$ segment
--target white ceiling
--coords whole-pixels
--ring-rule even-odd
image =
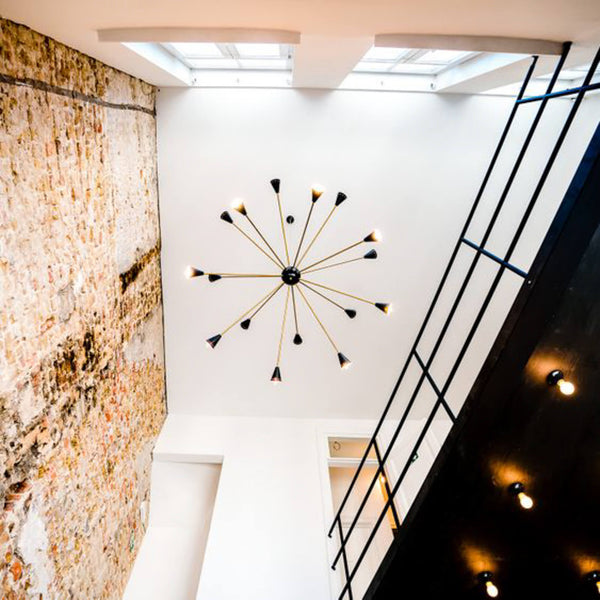
[[[600,42],[600,5],[598,0],[487,0],[422,0],[418,2],[401,0],[221,0],[217,3],[213,0],[108,0],[101,2],[94,0],[0,0],[0,14],[4,17],[22,23],[120,69],[158,85],[182,85],[181,81],[117,42],[99,42],[97,36],[98,29],[129,27],[213,27],[266,28],[299,31],[303,36],[299,57],[303,60],[316,52],[322,56],[339,56],[345,46],[350,53],[362,48],[375,34],[390,33],[498,36],[533,38],[560,41],[571,40],[581,47],[592,47]],[[315,75],[316,86],[320,76],[318,71]]]

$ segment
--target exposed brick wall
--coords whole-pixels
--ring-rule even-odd
[[[139,506],[148,499],[151,451],[165,414],[154,103],[154,88],[19,25],[0,19],[0,565],[1,599],[120,599],[143,533]]]

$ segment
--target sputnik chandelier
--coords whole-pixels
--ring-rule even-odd
[[[277,273],[225,273],[207,272],[192,266],[187,266],[186,275],[189,279],[206,275],[210,283],[229,278],[271,278],[282,280],[255,304],[221,332],[205,340],[208,347],[215,348],[223,336],[239,323],[243,330],[248,330],[252,321],[258,314],[278,293],[285,286],[285,300],[275,368],[271,377],[271,382],[278,383],[282,381],[280,366],[289,305],[291,296],[295,330],[293,342],[297,346],[304,342],[299,332],[296,291],[304,302],[336,353],[341,369],[347,369],[352,362],[341,352],[305,294],[303,290],[307,290],[319,296],[341,310],[351,319],[356,318],[356,310],[344,307],[320,289],[374,306],[387,315],[391,310],[391,304],[372,301],[313,281],[307,276],[315,272],[337,267],[365,259],[377,259],[376,249],[370,249],[363,255],[346,260],[330,263],[329,261],[365,243],[373,243],[381,241],[381,234],[375,230],[360,240],[306,266],[302,266],[307,255],[338,208],[348,197],[339,191],[333,206],[323,222],[301,254],[306,235],[315,205],[323,193],[322,189],[316,186],[311,189],[311,202],[307,217],[293,260],[290,260],[288,241],[284,222],[280,192],[280,179],[273,179],[270,183],[275,193],[279,214],[286,261],[282,260],[251,218],[243,202],[235,200],[232,206],[249,224],[259,237],[258,241],[239,226],[227,210],[219,216],[225,222],[233,226],[267,258],[277,267]],[[290,226],[295,220],[291,215],[285,219]]]

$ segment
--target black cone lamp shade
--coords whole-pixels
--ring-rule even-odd
[[[191,278],[200,277],[204,275],[203,271],[192,266],[188,266],[186,269],[185,274],[187,278]]]
[[[347,199],[347,195],[342,192],[338,192],[335,203],[335,206],[338,206],[342,203]]]
[[[206,342],[211,348],[215,348],[218,343],[222,337],[221,334],[217,334],[207,339]]]
[[[338,352],[337,356],[340,364],[340,367],[345,370],[349,368],[351,364],[351,361],[343,354],[344,353]]]
[[[201,278],[205,275],[210,283],[223,279],[239,281],[253,281],[256,286],[265,286],[262,292],[263,296],[227,326],[220,329],[220,333],[206,339],[206,346],[214,349],[224,336],[237,330],[237,324],[245,331],[249,330],[254,320],[264,316],[263,308],[268,305],[272,308],[278,303],[277,296],[281,290],[286,296],[283,305],[283,311],[276,355],[273,361],[276,365],[272,373],[271,380],[275,385],[283,381],[280,368],[282,353],[287,345],[301,345],[305,342],[299,331],[305,332],[304,319],[314,319],[314,323],[321,329],[336,354],[341,368],[345,370],[351,366],[351,361],[340,351],[328,329],[328,323],[318,315],[318,306],[312,306],[311,293],[335,306],[337,314],[331,318],[344,319],[338,314],[342,310],[351,321],[357,317],[357,310],[345,307],[330,294],[338,294],[354,301],[374,306],[385,314],[391,313],[391,305],[366,298],[313,281],[310,273],[318,271],[322,274],[328,273],[327,269],[337,268],[363,259],[372,260],[378,258],[377,251],[369,247],[365,249],[361,244],[381,241],[382,235],[375,229],[365,237],[317,260],[315,243],[329,222],[337,214],[336,208],[346,201],[348,197],[344,192],[338,191],[332,206],[329,201],[316,205],[317,200],[324,194],[324,188],[316,184],[311,187],[311,202],[306,204],[307,216],[295,248],[290,248],[286,225],[294,224],[294,216],[286,212],[280,195],[282,181],[278,178],[272,178],[269,183],[276,197],[268,190],[271,202],[275,202],[282,239],[280,244],[272,242],[268,233],[264,232],[259,221],[248,213],[242,198],[234,198],[230,209],[220,213],[220,219],[229,224],[252,245],[272,264],[252,272],[230,272],[215,268],[215,272],[206,272],[194,266],[186,266],[184,273],[187,278]],[[310,222],[312,216],[316,217],[325,209],[320,226]],[[351,251],[359,255],[343,260],[334,258]],[[229,284],[214,287],[214,293],[219,293],[219,288],[229,288]],[[236,217],[234,210],[246,218]],[[289,323],[293,317],[293,331]]]
[[[386,314],[390,314],[389,313],[391,309],[391,305],[387,303],[384,303],[376,302],[375,305],[377,308]]]
[[[226,222],[230,224],[234,223],[233,222],[233,220],[231,216],[228,211],[224,211],[220,216],[221,219]]]
[[[281,374],[279,366],[276,366],[274,370],[272,375],[271,380],[274,383],[279,383],[282,381],[281,376]]]

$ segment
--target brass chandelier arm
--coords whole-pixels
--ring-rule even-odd
[[[292,298],[293,308],[294,317],[296,334],[299,334],[298,320],[297,315],[297,310],[295,296],[295,292],[294,287],[291,287]]]
[[[282,287],[283,284],[280,284],[276,289],[271,291],[264,296],[255,304],[232,323],[228,327],[222,331],[220,335],[223,336],[245,317],[257,307],[262,308],[258,306],[265,303]]]
[[[296,253],[293,264],[294,268],[296,266],[298,257],[304,240],[305,236],[311,217],[315,204],[315,202],[311,202],[311,205],[309,211],[300,240]]]
[[[278,292],[283,286],[284,284],[282,283],[277,287],[272,292],[262,303],[252,314],[249,318],[249,319],[253,319],[262,309]]]
[[[303,253],[298,262],[298,267],[299,269],[303,260],[315,242],[334,213],[338,205],[334,205],[330,212],[309,244]]]
[[[303,292],[302,292],[301,288],[298,288],[298,291],[311,312],[315,319],[318,323],[325,334],[327,338],[337,353],[340,353],[335,343],[325,327],[321,321],[312,307],[310,303]]]
[[[212,275],[216,275],[222,278],[278,278],[282,276],[279,274],[256,274],[234,273],[207,273],[208,276]]]
[[[356,258],[328,265],[314,269],[313,269],[302,271],[303,274],[306,274],[343,265],[346,264],[358,261],[364,259],[364,255]]]
[[[315,289],[309,285],[301,281],[300,283],[305,287],[310,290],[314,293],[320,296],[332,304],[339,308],[345,312],[346,310],[343,306],[339,304],[324,294]]]
[[[288,308],[290,293],[291,288],[289,286],[288,288],[284,308],[283,318],[282,322],[281,333],[279,341],[277,357],[276,366],[278,367],[280,364],[283,340],[284,336],[286,323]]]
[[[304,280],[304,282],[336,293],[346,296],[365,303],[373,305],[375,304],[375,302],[359,297],[355,295],[344,292],[340,290],[323,285],[312,281]]]
[[[232,225],[243,235],[262,253],[272,262],[276,265],[278,269],[282,266],[274,260],[262,247],[235,223],[233,221]]]
[[[288,247],[287,238],[284,225],[282,209],[280,194],[276,192],[276,196],[278,205],[280,220],[281,227],[284,243],[287,262],[288,266],[290,263],[289,251]]]
[[[267,246],[271,252],[282,268],[286,267],[278,255],[269,243],[255,224],[249,216],[245,213],[245,217],[258,234],[259,236]]]
[[[364,242],[364,240],[360,240],[360,241],[346,247],[337,252],[334,253],[312,264],[305,268],[305,271],[311,269],[317,265],[322,263],[332,258],[350,250],[358,246]]]

